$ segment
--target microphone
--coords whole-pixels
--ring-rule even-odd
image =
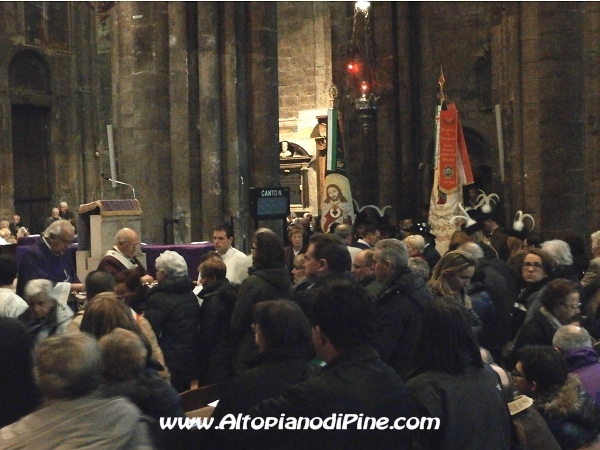
[[[119,184],[124,185],[131,187],[133,194],[133,198],[136,199],[136,196],[134,187],[130,184],[113,179],[107,176],[103,173],[102,172],[101,176],[104,180],[111,181],[111,182]]]

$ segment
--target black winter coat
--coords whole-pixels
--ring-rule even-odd
[[[226,278],[217,281],[206,287],[198,295],[203,300],[200,310],[200,336],[199,340],[200,352],[200,382],[203,386],[224,381],[232,376],[233,370],[231,364],[232,354],[229,340],[230,328],[230,323],[240,285],[229,282]]]
[[[231,319],[230,327],[232,343],[236,349],[234,365],[237,374],[248,368],[248,361],[258,355],[258,348],[254,341],[254,335],[251,329],[252,319],[252,309],[255,304],[264,301],[272,300],[289,299],[292,291],[292,284],[286,267],[283,265],[277,268],[259,268],[253,267],[249,269],[249,276],[241,283],[236,304]]]
[[[166,363],[174,379],[184,379],[191,380],[197,378],[198,364],[198,331],[199,309],[198,299],[193,292],[194,284],[188,277],[183,277],[174,279],[164,279],[156,286],[150,292],[146,308],[145,317],[152,326],[164,355]]]
[[[413,273],[406,267],[389,283],[387,288],[380,294],[375,303],[375,317],[370,338],[370,342],[379,353],[384,362],[390,365],[404,379],[415,367],[414,353],[421,329],[424,309],[432,302],[433,296],[422,277]]]

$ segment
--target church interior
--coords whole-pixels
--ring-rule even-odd
[[[292,211],[317,215],[323,173],[323,124],[329,108],[337,108],[346,172],[356,204],[388,207],[389,223],[418,215],[431,196],[436,114],[443,72],[445,95],[458,108],[477,189],[497,194],[505,224],[509,225],[517,211],[533,215],[537,228],[551,238],[569,233],[586,236],[597,229],[600,217],[600,8],[599,2],[360,2],[104,2],[0,1],[0,218],[9,218],[16,213],[38,234],[52,207],[65,200],[72,208],[97,200],[131,199],[133,187],[143,213],[141,228],[143,242],[162,243],[165,219],[179,219],[169,230],[169,240],[184,243],[211,239],[214,224],[231,220],[240,243],[258,226],[249,215],[248,192],[254,186],[290,186]],[[111,176],[126,184],[112,184]]]

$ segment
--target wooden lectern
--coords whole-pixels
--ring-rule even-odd
[[[114,236],[121,228],[130,228],[137,232],[141,240],[141,218],[143,213],[137,199],[119,199],[115,200],[98,200],[91,203],[81,205],[77,208],[78,218],[78,250],[76,254],[77,275],[83,283],[88,273],[96,269],[101,259],[105,256],[106,252],[114,246]],[[145,256],[141,253],[135,256],[145,265]]]

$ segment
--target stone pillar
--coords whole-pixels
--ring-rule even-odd
[[[538,21],[537,48],[539,57],[536,63],[537,87],[536,92],[539,104],[539,129],[541,160],[539,179],[541,183],[540,197],[541,201],[540,219],[542,229],[553,237],[563,236],[568,232],[584,233],[586,221],[585,200],[585,176],[584,161],[585,131],[582,119],[583,109],[583,16],[584,6],[581,2],[566,3],[538,3]]]
[[[199,133],[202,202],[196,206],[201,211],[202,223],[202,240],[211,240],[214,227],[225,219],[223,215],[224,198],[223,185],[223,178],[225,161],[223,157],[222,127],[221,86],[221,57],[220,53],[221,37],[219,33],[220,5],[215,2],[198,2],[198,41],[199,99],[200,105],[197,126]]]
[[[142,221],[142,241],[149,243],[161,243],[163,239],[163,218],[172,216],[173,206],[170,133],[169,72],[169,37],[168,2],[117,2],[114,9],[111,33],[113,37],[113,95],[116,153],[118,157],[118,178],[134,186],[144,214]],[[131,193],[128,187],[120,188],[120,198],[131,198]],[[105,182],[104,189],[112,189],[109,182]]]
[[[248,7],[247,50],[246,55],[248,79],[248,129],[250,186],[280,186],[279,161],[279,127],[277,41],[277,6],[275,2],[251,2]],[[277,233],[281,233],[281,222],[277,221],[259,224],[271,228]]]
[[[589,234],[597,230],[600,223],[600,150],[600,100],[600,42],[600,8],[599,3],[585,3],[583,51],[584,65],[584,104],[583,123],[585,130],[585,188],[585,208],[586,212],[585,227],[585,238],[587,243]]]
[[[173,243],[192,243],[192,213],[201,208],[200,199],[199,160],[198,142],[197,138],[198,130],[193,119],[197,109],[194,105],[197,97],[192,94],[197,93],[197,70],[190,70],[190,64],[196,65],[195,53],[189,52],[189,46],[197,47],[196,39],[188,39],[188,22],[194,19],[189,31],[196,30],[196,10],[188,2],[168,2],[169,18],[169,85],[171,160],[172,174],[171,178],[173,211],[170,218],[177,218],[178,223],[173,224]]]

